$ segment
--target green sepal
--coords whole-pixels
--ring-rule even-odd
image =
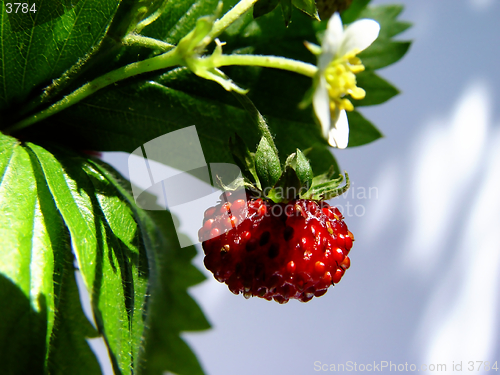
[[[349,189],[350,185],[350,181],[347,172],[345,172],[345,186],[340,186],[344,180],[344,176],[340,175],[337,179],[328,180],[328,175],[332,170],[313,179],[313,183],[310,189],[304,194],[300,197],[304,199],[319,200],[328,200],[343,194]]]
[[[253,13],[253,18],[257,18],[271,12],[272,11],[276,8],[280,1],[281,0],[259,0],[254,4]]]
[[[316,4],[314,0],[292,0],[292,3],[295,7],[311,17],[317,20],[318,21],[320,21],[319,15],[317,9]]]
[[[301,184],[301,186],[307,190],[310,188],[314,175],[312,169],[308,160],[302,152],[297,148],[296,156],[293,160],[292,166],[294,169]]]
[[[286,166],[284,171],[275,186],[267,193],[265,188],[264,192],[269,199],[276,203],[287,202],[290,200],[295,199],[299,194],[300,196],[301,186],[302,186],[300,181],[295,170],[290,166]]]
[[[195,28],[187,35],[181,39],[177,47],[177,50],[180,56],[186,56],[192,53],[197,49],[202,49],[207,45],[200,44],[207,36],[211,31],[216,18],[215,16],[205,16],[198,18]]]
[[[265,137],[262,137],[256,152],[255,157],[255,163],[257,175],[262,187],[271,187],[275,185],[279,179],[282,172],[279,158],[277,153],[274,149],[269,143]]]
[[[263,195],[275,203],[286,203],[295,198],[318,200],[330,199],[344,193],[349,187],[349,179],[346,172],[346,185],[340,186],[345,178],[341,175],[336,179],[331,179],[336,169],[332,164],[329,171],[315,177],[309,162],[305,155],[310,149],[303,153],[300,149],[288,156],[282,170],[277,152],[269,143],[266,137],[262,137],[255,154],[251,153],[241,138],[236,134],[234,141],[230,138],[230,148],[236,162],[245,177],[240,177],[227,186],[218,178],[220,187],[225,191],[233,191],[243,189],[253,191],[259,196]],[[258,182],[258,186],[251,181],[250,177]]]
[[[258,189],[262,189],[261,184],[257,174],[255,163],[255,154],[251,152],[246,145],[241,137],[235,132],[235,137],[229,139],[229,147],[232,154],[233,158],[237,165],[241,170],[244,176],[250,181],[255,182],[255,185]]]
[[[254,184],[246,178],[244,177],[239,177],[234,180],[229,184],[227,185],[223,183],[219,176],[217,176],[217,183],[223,192],[228,191],[232,192],[245,189],[245,190],[249,190],[259,196],[258,192],[259,194],[260,189],[258,190],[256,189]]]
[[[292,0],[281,0],[281,3],[280,1],[283,17],[285,22],[285,26],[288,27],[289,23],[290,25],[292,14]]]
[[[312,182],[312,186],[316,186],[323,183],[330,181],[333,175],[335,170],[333,166],[331,166],[328,171],[324,173],[314,177]]]

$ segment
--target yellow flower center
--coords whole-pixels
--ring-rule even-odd
[[[365,69],[357,55],[360,51],[359,49],[355,49],[343,56],[332,61],[325,71],[325,76],[327,83],[327,89],[329,94],[331,111],[337,108],[340,110],[352,111],[354,108],[349,99],[345,98],[345,95],[349,94],[352,98],[359,100],[364,98],[366,94],[364,90],[356,86],[356,79],[355,75]]]

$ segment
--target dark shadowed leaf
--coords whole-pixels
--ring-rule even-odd
[[[115,0],[89,1],[68,1],[39,0],[28,2],[36,5],[36,12],[8,12],[7,6],[4,1],[0,7],[0,22],[2,30],[0,34],[0,42],[2,46],[0,52],[0,110],[4,110],[9,106],[20,103],[43,86],[48,84],[80,60],[95,47],[104,36],[108,25],[111,21],[119,3]],[[4,115],[11,116],[11,112]]]
[[[370,1],[371,0],[353,0],[349,8],[344,11],[341,15],[342,20],[344,24],[348,24],[353,22],[358,18],[360,14],[366,7]]]
[[[347,112],[348,118],[350,131],[348,147],[352,147],[359,146],[375,141],[383,136],[380,132],[371,122],[366,119],[357,111]]]
[[[257,18],[266,14],[274,10],[280,2],[280,0],[259,0],[254,4],[253,11],[253,18]]]
[[[405,41],[397,41],[393,40],[394,37],[409,28],[411,23],[399,21],[397,18],[403,9],[403,5],[382,5],[373,7],[368,6],[360,13],[359,17],[373,19],[379,23],[381,28],[378,39],[368,48],[359,55],[363,63],[367,69],[374,70],[382,68],[394,63],[401,59],[409,49],[411,42]]]
[[[399,92],[395,87],[372,71],[364,71],[356,76],[357,85],[365,90],[367,93],[365,98],[361,100],[353,100],[352,103],[356,106],[364,106],[380,104],[385,102],[398,94]]]

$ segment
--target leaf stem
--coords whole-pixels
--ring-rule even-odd
[[[84,85],[51,106],[25,119],[4,130],[8,133],[20,130],[59,112],[75,104],[103,88],[124,79],[140,74],[166,68],[173,66],[182,64],[182,59],[178,55],[175,49],[164,54],[138,62],[130,64],[105,74]]]
[[[209,36],[212,40],[222,33],[229,26],[238,19],[255,4],[258,0],[242,0],[237,4],[230,10],[220,19],[215,22]]]

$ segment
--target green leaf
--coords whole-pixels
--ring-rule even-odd
[[[169,43],[177,45],[181,38],[188,34],[196,25],[197,19],[204,16],[210,16],[214,14],[218,4],[218,0],[191,0],[189,1],[168,1],[162,14],[157,20],[144,28],[142,34],[146,36],[162,40]],[[235,1],[223,1],[224,6],[223,12],[227,11],[230,7],[235,5]]]
[[[356,76],[357,85],[366,91],[366,97],[361,100],[354,100],[352,101],[355,106],[366,106],[380,104],[385,102],[398,94],[400,92],[395,87],[372,71],[364,71]]]
[[[48,365],[53,374],[73,373],[78,374],[100,373],[99,366],[85,338],[95,336],[95,331],[83,315],[76,286],[69,235],[50,193],[39,164],[29,148],[21,146],[16,140],[0,134],[0,216],[0,310],[2,314],[0,324],[0,358],[3,373],[42,373]]]
[[[122,38],[138,27],[142,27],[155,19],[160,14],[166,0],[121,0],[117,2],[110,0],[102,1],[90,0],[80,3],[85,5],[81,10],[77,5],[78,1],[55,0],[49,4],[42,1],[35,4],[39,6],[34,23],[27,22],[25,34],[38,35],[39,25],[43,23],[42,36],[55,45],[40,49],[36,48],[43,45],[27,46],[36,56],[26,63],[26,67],[18,67],[28,71],[35,68],[43,73],[44,68],[50,69],[45,76],[36,74],[35,79],[44,78],[27,90],[26,95],[27,101],[14,111],[5,110],[2,116],[2,106],[0,101],[0,117],[5,117],[5,125],[12,123],[29,114],[63,98],[72,89],[76,89],[85,83],[117,67],[114,63],[114,59],[119,53],[126,58],[128,54],[123,52]],[[55,10],[52,26],[42,21],[49,11]],[[100,34],[96,37],[87,22],[99,27]],[[18,38],[18,50],[22,51],[24,41]],[[63,64],[59,70],[56,65],[52,63],[53,58]],[[0,55],[0,60],[4,57],[8,60],[11,51],[7,50],[4,56]],[[32,13],[24,14],[23,20],[27,21]],[[31,61],[43,55],[44,59]],[[14,98],[14,105],[21,99]],[[135,51],[134,60],[139,56]],[[0,65],[0,78],[3,72]],[[4,38],[10,38],[8,32]],[[0,86],[0,96],[2,91]]]
[[[44,0],[27,2],[36,5],[36,13],[11,12],[7,13],[7,3],[3,2],[0,8],[0,24],[2,29],[0,35],[0,62],[0,111],[6,110],[9,106],[18,104],[27,99],[30,95],[34,95],[41,86],[49,84],[51,80],[58,77],[92,50],[102,39],[119,3],[115,0],[89,1],[76,1],[73,6],[71,1],[53,1]],[[13,112],[5,112],[4,117],[12,116]]]
[[[180,248],[171,214],[167,211],[161,210],[145,212],[134,208],[133,199],[127,191],[120,184],[115,172],[106,164],[95,160],[93,165],[116,186],[123,197],[129,201],[136,215],[139,219],[139,225],[152,259],[155,266],[152,275],[153,279],[147,319],[147,329],[144,334],[144,361],[146,365],[141,373],[147,375],[159,375],[168,370],[181,375],[202,375],[203,371],[194,354],[180,337],[180,331],[196,331],[206,329],[210,326],[198,305],[194,301],[187,292],[187,288],[197,284],[205,279],[202,273],[191,264],[192,259],[196,254],[196,249],[192,246]],[[156,201],[156,197],[143,193],[142,197]]]
[[[180,249],[170,213],[166,212],[157,215],[168,218],[154,221],[135,205],[134,200],[122,185],[124,181],[104,163],[86,159],[68,151],[44,148],[30,143],[23,147],[13,138],[0,134],[0,146],[3,152],[0,157],[0,299],[2,316],[0,322],[0,359],[5,373],[100,374],[98,364],[85,339],[97,334],[83,314],[74,273],[72,247],[75,253],[78,266],[89,291],[97,328],[104,336],[116,374],[161,374],[166,371],[190,375],[203,374],[194,354],[179,336],[180,332],[207,329],[209,325],[200,309],[187,293],[188,287],[202,281],[205,277],[190,263],[197,250],[193,247]],[[154,268],[149,269],[149,258]]]
[[[375,7],[366,7],[359,15],[360,18],[368,18],[376,20],[380,25],[380,32],[378,37],[373,44],[360,54],[359,56],[367,69],[372,70],[379,69],[394,63],[401,59],[409,49],[411,42],[405,41],[394,41],[392,38],[407,29],[411,24],[407,22],[402,22],[396,19],[403,9],[402,5],[382,5]]]
[[[188,288],[205,280],[204,275],[190,263],[196,254],[196,247],[179,248],[172,218],[168,211],[152,211],[150,214],[160,229],[165,240],[162,246],[157,247],[157,256],[159,267],[160,281],[154,302],[150,311],[148,336],[146,336],[145,354],[147,366],[143,372],[144,375],[163,375],[165,370],[184,375],[203,375],[203,371],[194,353],[180,336],[181,332],[197,331],[211,328],[200,308],[187,292]]]
[[[285,21],[285,26],[289,25],[292,15],[292,5],[296,8],[300,10],[311,17],[319,21],[319,16],[317,10],[316,5],[314,0],[258,0],[254,6],[253,13],[253,17],[257,18],[267,14],[271,12],[276,8],[278,4],[281,4],[282,14]]]
[[[360,113],[356,111],[347,112],[350,130],[348,147],[352,147],[359,146],[375,141],[383,136],[377,128],[369,121],[363,117]]]
[[[73,264],[73,257],[70,251],[66,251],[66,255],[68,259],[65,260],[65,272],[60,287],[58,311],[54,325],[54,332],[50,342],[50,348],[48,366],[48,373],[64,375],[69,374],[81,375],[96,374],[100,374],[100,367],[94,354],[87,343],[86,339],[97,335],[96,331],[84,315],[80,303],[79,291],[75,279]]]
[[[235,134],[234,141],[231,137],[229,141],[229,146],[234,159],[234,160],[244,175],[251,181],[253,180],[256,184],[256,187],[260,189],[261,188],[259,179],[258,178],[255,166],[254,154],[250,152],[248,148],[241,137],[236,133]]]
[[[119,40],[123,37],[136,29],[138,24],[154,14],[157,10],[162,10],[168,0],[121,0],[120,5],[115,15],[107,33],[107,35],[116,39]],[[150,23],[152,20],[148,20]]]
[[[379,34],[379,38],[385,40],[393,37],[408,29],[411,25],[411,23],[399,21],[397,18],[403,10],[405,6],[398,4],[394,4],[390,5],[384,5],[365,7],[359,15],[359,18],[368,18],[376,20],[381,26]]]
[[[0,320],[0,327],[2,370],[8,369],[8,373],[38,373],[42,371],[48,352],[47,348],[53,328],[56,299],[52,277],[54,273],[54,249],[50,247],[50,236],[42,231],[46,221],[54,221],[54,231],[57,235],[57,218],[43,215],[37,194],[35,173],[31,165],[29,153],[11,138],[2,136],[2,149],[8,152],[1,154],[0,217],[0,295],[1,311],[6,313]],[[32,249],[37,255],[32,267]],[[27,361],[26,352],[32,352],[31,360]],[[43,245],[47,243],[49,247]]]
[[[105,337],[115,371],[124,374],[130,373],[139,363],[139,351],[144,324],[143,315],[148,277],[148,262],[134,216],[128,203],[116,194],[116,188],[103,176],[82,158],[72,155],[59,154],[58,158],[42,147],[32,144],[28,144],[40,163],[49,189],[70,233],[72,246],[86,286],[90,292],[92,305],[98,329]]]
[[[256,152],[255,157],[255,162],[257,174],[263,190],[267,187],[273,187],[280,177],[282,172],[279,158],[272,146],[269,143],[265,137],[262,137]]]
[[[285,22],[285,26],[288,26],[291,20],[292,16],[292,0],[280,0],[280,3],[283,17]]]
[[[317,11],[316,4],[314,0],[292,0],[292,3],[295,7],[311,17],[319,21],[319,16]]]
[[[341,16],[343,23],[344,24],[348,24],[353,22],[357,19],[358,19],[361,13],[367,6],[370,2],[372,0],[353,0],[349,8],[342,12]]]
[[[280,2],[280,0],[259,0],[254,4],[253,11],[253,18],[257,18],[266,14],[274,10]]]
[[[360,53],[359,57],[361,58],[363,64],[367,69],[374,70],[382,68],[392,64],[400,60],[407,52],[412,42],[396,42],[382,43],[377,40],[366,50]]]

